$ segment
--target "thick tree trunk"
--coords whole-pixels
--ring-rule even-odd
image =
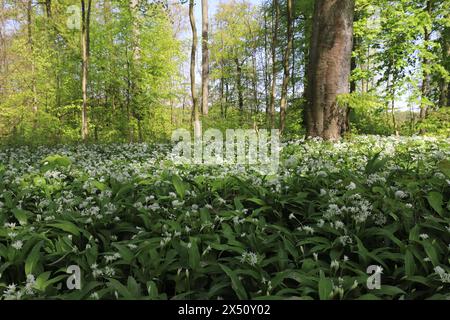
[[[287,10],[287,38],[288,40],[283,59],[284,75],[283,79],[281,96],[280,107],[280,132],[283,133],[285,129],[286,122],[286,118],[287,100],[288,87],[290,80],[290,60],[293,43],[292,15],[292,0],[286,0]]]
[[[208,107],[209,85],[209,48],[208,44],[209,40],[209,28],[208,5],[208,0],[202,0],[202,115],[208,115]]]
[[[345,111],[342,106],[338,106],[337,101],[338,95],[349,93],[349,83],[353,36],[354,0],[317,0],[315,4],[313,30],[311,41],[311,47],[309,63],[307,91],[307,103],[305,115],[308,137],[321,137],[328,140],[338,140],[341,136],[345,115]]]
[[[278,31],[279,23],[280,9],[278,0],[274,0],[273,4],[275,12],[275,19],[273,27],[272,44],[272,76],[271,93],[270,97],[269,116],[269,124],[270,128],[274,128],[275,124],[275,109],[276,87],[277,72],[276,57],[276,51],[278,43]]]
[[[88,116],[87,112],[88,106],[88,96],[87,92],[88,74],[89,66],[90,44],[90,24],[91,4],[92,0],[88,0],[87,7],[85,0],[81,0],[82,12],[82,32],[81,36],[82,56],[82,93],[83,97],[82,114],[82,126],[81,131],[82,140],[86,141],[88,137]]]
[[[198,39],[197,38],[197,32],[195,19],[194,12],[194,0],[189,0],[189,14],[190,22],[192,33],[192,42],[191,55],[190,70],[191,86],[192,108],[192,115],[195,135],[198,139],[201,135],[200,118],[197,100],[196,91],[195,69],[196,63],[196,55]]]

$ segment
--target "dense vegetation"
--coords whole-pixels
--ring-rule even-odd
[[[284,145],[282,167],[279,176],[261,176],[247,166],[235,171],[235,165],[222,167],[174,166],[166,157],[168,147],[145,145],[82,146],[29,149],[8,149],[0,153],[0,160],[7,165],[0,168],[0,244],[1,270],[0,286],[5,289],[3,297],[118,298],[290,298],[431,298],[448,299],[450,295],[450,232],[450,169],[448,140],[413,138],[385,138],[366,136],[349,143],[331,144],[319,141],[294,141]],[[65,289],[66,270],[69,265],[81,265],[83,284],[81,292]],[[381,290],[368,290],[366,267],[377,264],[383,268]]]
[[[231,0],[227,1],[75,0],[0,0],[0,299],[450,299],[450,0]],[[253,164],[228,162],[218,165],[176,162],[172,152],[174,129],[185,129],[197,138],[210,127],[220,134],[231,128],[252,129],[253,137],[259,137],[258,151],[268,145],[260,142],[268,128],[281,134],[280,162],[278,172],[262,172]],[[81,270],[81,288],[70,287],[73,266]],[[246,150],[244,131],[238,131],[236,139]],[[204,148],[214,145],[203,140]]]
[[[164,1],[84,0],[84,14],[79,0],[43,1],[26,0],[16,1],[2,0],[0,20],[0,134],[2,142],[34,144],[76,142],[81,140],[82,114],[86,119],[87,140],[101,142],[168,141],[173,129],[181,127],[189,128],[193,117],[188,64],[191,42],[187,1],[168,3]],[[208,40],[209,60],[202,61],[202,84],[194,81],[198,108],[203,126],[217,128],[282,126],[288,136],[299,136],[306,131],[303,119],[307,96],[305,89],[314,16],[314,1],[306,0],[253,1],[233,0],[211,3],[209,27],[197,33],[199,38]],[[449,1],[441,0],[418,1],[414,0],[358,0],[355,4],[353,54],[351,63],[350,96],[340,96],[341,105],[351,107],[349,129],[354,132],[387,135],[397,132],[407,135],[421,133],[448,135],[449,73]],[[209,83],[208,98],[204,109],[204,83]],[[194,54],[200,58],[199,52],[206,42],[202,40]]]

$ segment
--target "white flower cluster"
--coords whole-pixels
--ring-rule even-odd
[[[243,252],[240,258],[240,262],[243,263],[247,263],[252,266],[255,266],[259,261],[258,255],[256,253],[252,252],[249,252],[245,251],[247,252]]]

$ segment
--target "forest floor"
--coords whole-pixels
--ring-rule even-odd
[[[162,145],[89,145],[0,149],[0,299],[62,298],[67,299],[112,299],[136,298],[151,299],[183,298],[202,299],[232,298],[373,299],[450,299],[450,140],[416,137],[409,138],[360,136],[349,141],[333,144],[320,141],[294,141],[284,144],[278,174],[266,176],[249,167],[230,165],[215,166],[175,165],[168,156],[171,147]],[[81,290],[70,290],[68,267],[81,270]]]

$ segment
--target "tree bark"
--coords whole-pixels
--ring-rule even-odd
[[[430,89],[430,83],[431,81],[429,72],[427,68],[428,68],[429,62],[425,56],[422,61],[422,68],[423,72],[421,92],[420,116],[420,119],[423,120],[426,118],[428,111],[427,97],[428,97]],[[430,38],[431,33],[426,26],[424,29],[424,37],[425,47],[428,51],[428,46],[427,42],[431,39]],[[431,15],[432,5],[432,0],[427,0],[426,5],[426,10],[429,15]]]
[[[88,115],[87,111],[88,107],[88,96],[87,92],[88,76],[89,67],[90,45],[90,23],[91,5],[92,1],[88,0],[87,7],[86,4],[86,0],[81,0],[82,14],[82,32],[81,36],[82,56],[82,93],[83,97],[82,114],[82,121],[81,136],[83,141],[87,140],[89,132],[88,127]]]
[[[288,87],[290,80],[290,61],[291,53],[293,45],[292,6],[292,0],[286,0],[287,12],[287,45],[285,50],[283,62],[284,70],[284,75],[283,79],[281,96],[280,107],[280,130],[281,134],[284,132],[286,123],[287,95],[288,91]]]
[[[139,0],[130,0],[129,5],[129,9],[131,14],[132,22],[132,60],[130,64],[131,69],[130,90],[131,97],[130,116],[131,120],[131,116],[136,119],[137,123],[138,135],[138,141],[142,143],[143,135],[141,121],[142,119],[141,108],[139,104],[138,98],[140,94],[140,87],[139,62],[141,58],[140,36],[139,15]],[[135,138],[134,126],[131,126],[130,135],[130,142],[133,142]]]
[[[441,40],[442,52],[442,58],[443,64],[447,71],[450,72],[450,42],[449,44],[450,38],[450,27],[445,27],[442,36]],[[450,106],[450,84],[447,79],[443,78],[440,83],[440,91],[439,106],[440,108]]]
[[[209,38],[209,28],[208,5],[208,0],[202,0],[202,115],[208,115],[208,111],[209,107],[208,108],[209,86],[209,44],[208,46]]]
[[[327,140],[336,140],[341,137],[345,114],[343,106],[338,106],[337,98],[340,94],[349,94],[349,83],[353,36],[354,0],[317,0],[315,3],[313,28],[309,64],[307,90],[307,103],[305,115],[306,128],[308,137],[321,137]]]
[[[52,5],[51,0],[45,0],[46,15],[48,19],[52,18]]]
[[[266,115],[268,116],[270,112],[269,110],[270,106],[270,103],[269,88],[271,80],[270,78],[269,65],[268,60],[269,62],[269,60],[268,37],[268,35],[267,37],[268,32],[264,32],[264,71],[263,69],[264,77],[265,107]],[[267,27],[267,15],[265,10],[264,12],[264,30],[268,30]]]
[[[31,65],[31,76],[32,96],[31,101],[33,113],[36,115],[38,111],[37,100],[37,94],[35,74],[34,50],[34,45],[32,29],[32,0],[27,0],[27,27],[28,41],[28,45],[30,53]],[[35,120],[34,125],[37,125],[36,121],[36,117]]]
[[[243,112],[244,108],[243,94],[242,77],[242,67],[240,63],[238,58],[235,58],[236,70],[236,83],[238,94],[238,107],[241,113]]]
[[[192,113],[194,128],[194,133],[197,138],[201,136],[200,119],[197,100],[196,91],[195,69],[196,63],[196,55],[198,39],[197,38],[197,32],[195,19],[194,12],[194,0],[189,0],[189,14],[190,22],[192,33],[192,44],[191,53],[190,72],[191,86],[192,108]]]
[[[278,30],[279,24],[280,8],[278,0],[273,0],[273,4],[275,12],[275,19],[273,27],[272,42],[272,79],[270,99],[269,114],[269,122],[270,128],[274,128],[275,122],[275,109],[276,87],[277,70],[276,61],[276,52],[278,40]]]

